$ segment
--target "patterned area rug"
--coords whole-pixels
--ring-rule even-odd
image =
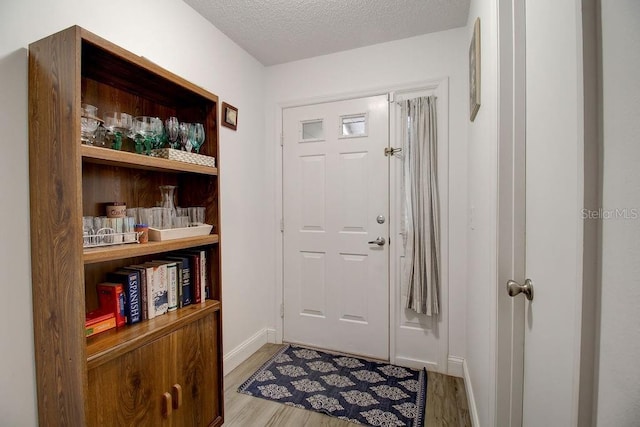
[[[244,383],[239,387],[238,392],[279,402],[287,405],[319,412],[358,424],[377,426],[401,426],[422,427],[424,421],[425,399],[427,381],[426,370],[418,370],[341,355],[336,355],[292,345],[288,345],[279,351]]]

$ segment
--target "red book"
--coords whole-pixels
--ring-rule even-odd
[[[113,283],[105,282],[97,285],[97,290],[99,303],[101,310],[112,312],[115,318],[116,326],[121,327],[126,324],[125,307],[125,295],[123,285],[119,283]]]
[[[116,327],[116,322],[115,318],[114,313],[100,309],[87,313],[86,312],[85,329],[85,334],[87,337],[92,336],[105,331],[112,329]]]

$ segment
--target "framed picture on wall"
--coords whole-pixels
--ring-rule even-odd
[[[481,81],[480,77],[481,69],[481,54],[480,31],[480,19],[477,18],[474,25],[474,29],[469,50],[469,78],[470,100],[470,120],[473,122],[480,107],[480,85]]]
[[[231,129],[237,130],[238,113],[238,109],[230,105],[223,101],[222,106],[222,125]]]

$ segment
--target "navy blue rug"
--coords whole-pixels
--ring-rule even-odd
[[[333,354],[292,345],[286,345],[239,387],[238,392],[282,403],[287,405],[319,412],[358,424],[377,426],[399,426],[422,427],[424,422],[427,379],[426,370],[419,370],[370,361],[364,359]]]

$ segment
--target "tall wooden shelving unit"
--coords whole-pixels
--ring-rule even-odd
[[[181,121],[205,123],[207,137],[200,153],[218,158],[218,97],[77,26],[32,43],[29,48],[29,139],[32,275],[37,387],[39,421],[42,426],[119,425],[187,426],[222,425],[223,419],[221,293],[220,270],[219,177],[217,169],[80,144],[80,110],[82,101],[97,106],[100,112],[117,111],[160,117],[177,116]],[[84,333],[85,312],[97,308],[95,285],[104,279],[106,273],[123,266],[156,259],[171,251],[191,248],[206,250],[211,299],[141,323],[87,338]],[[158,185],[178,185],[178,205],[183,206],[206,206],[206,223],[214,225],[213,234],[183,239],[91,249],[82,249],[82,215],[99,216],[104,202],[126,201],[129,206],[154,206],[160,196]]]

